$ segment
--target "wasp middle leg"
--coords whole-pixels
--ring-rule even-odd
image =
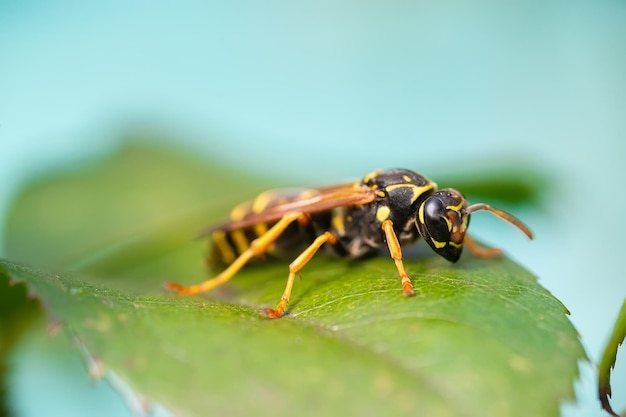
[[[308,263],[322,245],[327,242],[333,245],[337,243],[337,238],[332,232],[326,232],[316,238],[313,243],[304,250],[289,266],[289,274],[286,286],[280,301],[275,309],[268,308],[263,311],[265,315],[270,318],[278,318],[283,315],[290,298],[291,293],[296,274]]]

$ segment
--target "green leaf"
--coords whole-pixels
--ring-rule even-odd
[[[619,416],[611,407],[609,399],[612,395],[610,381],[611,375],[611,371],[615,366],[618,348],[623,342],[626,335],[626,299],[625,299],[616,321],[613,331],[604,351],[599,367],[599,376],[598,395],[603,408],[612,415]]]
[[[167,149],[131,144],[110,159],[78,171],[39,181],[18,198],[9,220],[7,246],[10,257],[40,266],[35,268],[3,260],[0,267],[15,280],[23,280],[44,303],[50,317],[63,322],[82,343],[88,353],[139,392],[183,415],[274,415],[286,412],[301,415],[365,415],[496,416],[558,415],[560,402],[572,397],[572,383],[577,375],[577,361],[585,357],[575,330],[565,315],[566,309],[527,272],[507,259],[479,260],[468,254],[456,266],[422,252],[407,255],[406,266],[418,293],[416,297],[404,298],[394,264],[387,256],[352,262],[318,256],[311,261],[295,285],[287,316],[277,321],[260,318],[259,309],[276,305],[285,284],[287,263],[269,263],[247,267],[230,282],[207,295],[183,297],[162,292],[161,283],[171,280],[192,284],[208,278],[202,266],[203,242],[191,239],[196,229],[222,219],[231,206],[265,188],[256,180],[217,164]]]

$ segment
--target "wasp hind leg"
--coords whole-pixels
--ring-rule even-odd
[[[287,213],[273,226],[269,230],[259,237],[251,242],[249,248],[242,253],[223,271],[215,277],[196,285],[186,286],[172,282],[165,283],[164,287],[169,290],[172,290],[180,294],[189,295],[209,291],[227,282],[252,258],[258,256],[263,255],[272,244],[277,240],[290,224],[296,221],[304,223],[308,222],[307,216],[304,213],[295,212],[291,213]]]
[[[330,232],[325,232],[325,233],[317,237],[312,244],[305,249],[289,266],[289,274],[286,286],[281,299],[275,309],[268,308],[263,311],[264,315],[270,318],[278,318],[283,315],[290,298],[291,293],[296,274],[307,264],[323,244],[327,242],[333,245],[337,243],[337,239],[335,235]]]
[[[502,251],[498,248],[488,248],[479,246],[467,233],[464,238],[464,242],[468,248],[475,256],[483,258],[497,257],[502,256]]]

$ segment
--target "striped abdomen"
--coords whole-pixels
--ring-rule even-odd
[[[241,228],[235,226],[237,222],[244,220],[248,217],[261,214],[269,208],[312,195],[317,191],[306,189],[294,190],[268,191],[261,194],[254,200],[243,203],[234,208],[231,212],[229,221],[216,227],[210,232],[211,244],[208,253],[208,262],[211,267],[219,267],[229,265],[242,253],[247,250],[253,240],[262,235],[278,221],[260,222]],[[268,258],[281,258],[298,253],[313,241],[318,234],[328,229],[331,221],[331,211],[312,214],[310,223],[304,224],[297,222],[290,224],[277,240],[265,251]]]

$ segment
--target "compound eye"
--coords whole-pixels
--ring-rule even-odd
[[[441,199],[436,197],[432,197],[426,201],[424,207],[424,223],[431,237],[438,242],[448,242],[450,239],[450,224],[445,217],[446,211],[445,205]]]

